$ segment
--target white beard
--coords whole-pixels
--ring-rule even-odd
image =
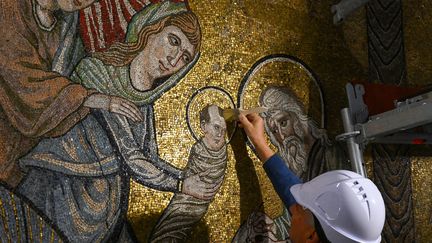
[[[303,177],[307,170],[307,159],[306,146],[296,134],[284,139],[282,146],[278,142],[278,149],[281,156],[287,164],[290,169],[299,177]]]

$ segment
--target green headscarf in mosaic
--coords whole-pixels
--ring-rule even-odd
[[[151,104],[165,92],[177,84],[191,69],[196,63],[200,55],[197,53],[192,61],[184,67],[168,78],[161,84],[152,90],[144,91],[139,91],[134,88],[131,83],[129,71],[129,65],[121,67],[117,67],[103,64],[99,59],[91,57],[83,59],[76,68],[71,78],[74,82],[79,83],[88,89],[94,89],[101,93],[122,97],[138,105]],[[144,27],[157,22],[165,17],[189,11],[184,3],[180,2],[163,1],[158,3],[152,4],[146,7],[142,11],[136,13],[129,24],[125,42],[131,43],[136,42],[138,34]]]
[[[153,24],[162,19],[169,16],[187,12],[188,10],[185,3],[181,2],[177,2],[177,3],[169,1],[163,1],[155,4],[151,4],[141,11],[135,14],[132,19],[128,26],[126,38],[126,42],[133,43],[138,41],[138,35],[141,30],[146,26]]]

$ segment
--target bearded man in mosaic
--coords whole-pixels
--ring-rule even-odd
[[[260,94],[260,105],[270,109],[264,114],[265,128],[271,142],[277,149],[279,154],[284,160],[289,168],[304,181],[308,181],[320,174],[330,170],[339,169],[350,169],[350,164],[347,160],[347,156],[344,151],[342,146],[331,142],[328,138],[325,130],[318,128],[315,122],[307,116],[303,105],[296,95],[292,91],[285,87],[269,86]],[[284,206],[282,215],[273,220],[266,215],[256,212],[252,214],[244,225],[243,224],[232,242],[243,242],[243,240],[254,238],[258,236],[265,238],[272,242],[289,240],[290,216],[288,210]],[[267,225],[273,225],[269,229],[264,232],[256,227],[261,222]]]
[[[225,121],[222,115],[222,109],[215,105],[208,105],[201,110],[200,115],[200,123],[204,136],[200,139],[192,146],[188,162],[184,170],[184,176],[189,177],[197,174],[201,174],[200,178],[202,182],[217,186],[219,188],[223,180],[227,164],[227,150],[225,141],[226,125]],[[182,193],[176,193],[162,215],[154,229],[151,238],[151,242],[185,242],[192,229],[201,219],[206,213],[213,198],[206,200],[199,199]]]
[[[350,165],[342,146],[330,142],[324,129],[318,128],[315,122],[307,116],[303,105],[296,95],[292,91],[287,88],[270,86],[261,93],[260,100],[260,104],[270,109],[264,117],[266,131],[270,139],[271,143],[277,147],[278,152],[287,164],[288,167],[294,172],[304,181],[308,181],[322,173],[330,170],[341,169],[350,169]],[[282,215],[274,220],[277,229],[276,236],[280,239],[285,239],[289,237],[288,232],[290,225],[290,220],[288,211],[285,207]]]

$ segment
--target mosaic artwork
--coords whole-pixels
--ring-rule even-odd
[[[165,1],[148,6],[135,14],[128,25],[124,43],[116,43],[104,52],[99,52],[80,60],[70,75],[70,80],[88,96],[82,104],[78,103],[84,107],[94,109],[81,120],[77,120],[67,132],[60,136],[43,139],[31,150],[17,162],[25,174],[14,190],[27,199],[55,225],[68,241],[99,241],[116,240],[122,242],[131,241],[134,237],[125,224],[129,186],[129,177],[144,185],[160,190],[185,193],[200,199],[208,199],[216,193],[215,189],[200,184],[200,174],[186,174],[166,162],[158,156],[155,138],[152,103],[164,92],[172,87],[188,72],[198,59],[201,36],[197,18],[184,3]],[[64,58],[58,64],[54,58],[53,67],[66,67]],[[54,105],[52,109],[59,110],[64,101]],[[70,57],[56,50],[56,57]],[[41,21],[46,19],[38,15],[34,17]],[[72,32],[67,32],[65,38],[71,38]],[[66,11],[65,7],[59,2],[60,8]],[[36,12],[39,5],[33,2]],[[66,114],[68,120],[71,114]],[[71,91],[66,95],[73,95]],[[76,99],[76,95],[69,99]],[[58,73],[63,73],[53,68]],[[6,214],[11,214],[10,209]]]
[[[268,142],[284,159],[289,167],[305,181],[329,170],[339,168],[350,169],[344,145],[331,139],[340,131],[339,109],[343,106],[343,85],[351,79],[363,79],[362,67],[351,54],[340,31],[328,24],[330,1],[259,1],[237,0],[207,1],[189,0],[0,0],[0,115],[0,242],[261,242],[289,242],[290,215],[275,192],[249,142],[235,121],[226,121],[223,117],[224,109],[264,106],[270,110],[261,114],[264,119]],[[429,214],[423,214],[419,224],[428,229],[432,220],[432,209],[426,188],[430,180],[427,159],[420,157],[412,162],[415,202],[428,210]]]
[[[315,121],[307,115],[304,104],[292,90],[285,86],[268,85],[260,94],[258,100],[260,106],[267,107],[269,110],[263,114],[266,132],[271,143],[294,173],[305,181],[309,180],[326,171],[337,169],[351,169],[346,153],[341,145],[329,140],[326,131],[318,126]],[[290,216],[288,209],[284,207],[282,213],[276,217],[267,215],[263,212],[253,212],[248,219],[240,228],[232,242],[243,242],[258,241],[268,238],[275,242],[289,242]],[[281,62],[286,62],[298,68],[305,78],[305,83],[309,83],[318,94],[322,95],[318,81],[312,71],[298,59],[282,55],[265,58],[257,62],[247,77],[243,81],[244,86],[239,95],[239,103],[249,102],[253,104],[243,104],[243,106],[254,106],[257,100],[243,100],[247,95],[242,93],[248,90],[247,86],[255,82],[262,82],[262,76],[266,76],[265,65]],[[321,110],[321,123],[324,124],[324,112]],[[260,74],[261,70],[264,74]]]
[[[185,177],[199,174],[200,183],[206,183],[218,191],[223,181],[226,169],[227,161],[226,140],[225,142],[226,125],[222,109],[215,105],[207,105],[200,111],[200,118],[201,128],[204,135],[192,146],[188,162],[183,171]],[[183,193],[175,193],[166,209],[164,211],[150,237],[150,242],[167,242],[184,241],[188,238],[191,228],[195,226],[207,211],[209,205],[213,199],[214,195],[213,193],[204,199],[200,199]]]

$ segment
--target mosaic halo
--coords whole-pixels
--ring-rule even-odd
[[[289,88],[297,97],[304,106],[306,114],[316,122],[321,127],[325,127],[325,116],[323,94],[319,80],[312,70],[301,60],[293,56],[282,54],[273,54],[261,58],[254,63],[249,69],[243,78],[240,84],[237,95],[237,106],[244,109],[255,107],[260,105],[259,101],[262,91],[271,86],[275,86]],[[266,213],[271,218],[275,219],[283,214],[283,205],[281,200],[274,200],[279,197],[274,190],[271,182],[262,167],[260,162],[255,165],[255,170],[260,182],[260,191],[263,196],[263,200],[262,211]],[[249,156],[256,155],[256,151],[250,140],[246,137],[248,147],[250,147]],[[266,135],[267,143],[274,151],[279,151],[270,140],[270,137]]]
[[[256,62],[248,71],[241,82],[239,87],[238,94],[237,106],[243,108],[251,108],[244,106],[248,103],[244,101],[248,95],[248,91],[247,90],[251,84],[251,81],[255,78],[259,76],[260,72],[267,66],[271,64],[282,63],[288,63],[293,65],[288,69],[293,69],[287,71],[291,77],[295,73],[301,73],[308,79],[308,83],[312,84],[315,91],[319,93],[320,112],[320,116],[315,117],[320,120],[317,121],[321,128],[326,128],[325,108],[324,99],[322,90],[320,82],[317,76],[303,61],[296,57],[284,54],[273,54],[263,57]],[[305,90],[300,90],[292,89],[296,84],[302,81],[304,81],[296,78],[293,80],[288,80],[288,83],[285,79],[281,82],[293,91],[305,105],[306,110],[308,110],[308,106],[306,104],[305,97],[299,94]],[[260,89],[264,89],[265,88],[262,83]],[[309,98],[309,93],[306,98]]]
[[[236,108],[234,100],[230,94],[225,90],[220,87],[214,86],[207,86],[199,89],[193,93],[187,104],[186,109],[186,118],[187,126],[193,138],[197,141],[203,135],[200,129],[199,112],[206,106],[212,104],[216,105],[223,109],[228,108]],[[227,129],[227,133],[231,134],[227,135],[226,144],[230,142],[236,130],[236,125],[234,122],[232,125],[233,129]]]

